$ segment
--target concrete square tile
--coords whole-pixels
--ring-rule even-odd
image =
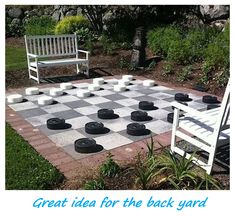
[[[168,114],[169,113],[171,113],[163,109],[158,109],[156,110],[148,111],[148,115],[154,118],[155,119],[161,119],[165,118]]]
[[[105,127],[109,128],[111,130],[116,132],[126,129],[126,126],[132,122],[122,118],[117,118],[119,119],[116,119],[108,121],[103,122]]]
[[[163,91],[172,90],[174,89],[163,86],[153,86],[155,87],[150,87],[150,89],[157,91]]]
[[[127,99],[117,100],[116,103],[118,103],[124,106],[130,106],[135,105],[139,103],[140,102],[136,100],[131,98],[125,98]]]
[[[156,120],[158,121],[153,121],[145,124],[146,128],[150,129],[150,130],[156,134],[159,134],[172,130],[172,124],[169,123],[161,120]]]
[[[48,136],[56,145],[61,147],[69,145],[73,145],[76,140],[82,138],[84,138],[84,136],[77,131],[75,130],[71,130],[63,132]]]
[[[93,97],[85,99],[83,100],[91,104],[98,104],[103,103],[111,101],[110,100],[106,98],[97,96],[98,97]]]
[[[114,108],[114,112],[120,116],[121,117],[130,116],[131,114],[131,112],[135,111],[135,109],[128,107],[124,107],[115,109]]]
[[[158,93],[149,94],[148,96],[153,97],[159,99],[173,98],[172,97],[172,95],[170,94],[168,94],[160,92]]]
[[[83,115],[90,115],[96,113],[97,113],[97,112],[100,108],[99,106],[91,105],[90,106],[86,106],[84,107],[74,109],[75,111],[82,114]]]
[[[86,116],[82,116],[80,117],[72,118],[67,120],[66,122],[70,124],[71,124],[73,129],[77,129],[80,128],[85,127],[85,124],[89,122],[93,121],[93,120]]]
[[[8,104],[9,108],[10,107],[15,111],[29,110],[30,109],[37,108],[39,107],[35,104],[29,101],[20,103],[12,104]]]
[[[43,133],[48,136],[60,133],[67,131],[69,131],[73,129],[71,128],[64,129],[52,130],[47,128],[47,125],[43,124],[45,125],[38,126],[38,129]]]
[[[113,101],[109,101],[111,102],[103,103],[99,104],[98,106],[102,109],[113,109],[120,108],[123,106]]]
[[[81,114],[73,110],[67,110],[65,111],[53,113],[53,115],[59,118],[64,118],[66,120],[72,118],[80,117],[81,115]]]
[[[103,96],[112,95],[116,93],[112,91],[105,89],[107,90],[103,89],[105,90],[95,91],[94,93],[95,95],[99,96]]]
[[[75,101],[66,103],[63,104],[69,107],[75,109],[73,108],[78,108],[87,106],[91,106],[89,105],[91,104],[83,100],[77,100],[79,101]]]
[[[139,97],[145,95],[137,91],[127,91],[119,94],[129,98]]]
[[[120,100],[128,98],[124,96],[117,93],[114,93],[116,94],[104,96],[104,98],[106,98],[110,100],[115,101]]]
[[[65,96],[57,97],[56,100],[57,101],[61,103],[71,102],[81,100],[79,98],[71,95],[67,95]]]
[[[41,109],[42,109],[48,113],[52,113],[64,111],[72,109],[71,108],[63,104],[55,104],[53,105],[49,105],[41,107]]]
[[[34,126],[38,126],[46,124],[46,121],[51,118],[54,118],[55,116],[51,114],[43,114],[45,115],[33,116],[35,117],[26,118],[27,121]]]
[[[43,110],[39,108],[34,108],[32,109],[31,109],[19,111],[19,113],[22,117],[27,118],[36,116],[40,115],[49,114]]]
[[[121,135],[117,133],[114,133],[110,134],[102,136],[95,138],[96,142],[104,147],[104,149],[109,150],[122,146],[127,144],[132,143],[132,140],[127,138],[126,137]]]

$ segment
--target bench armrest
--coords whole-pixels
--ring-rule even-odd
[[[206,113],[202,112],[204,111],[199,111],[197,110],[182,104],[175,101],[170,104],[175,107],[175,109],[181,110],[185,112],[186,114],[190,114],[186,116],[198,117],[196,118],[202,118],[209,121],[213,121],[214,123],[215,119],[215,118],[210,116]]]
[[[83,53],[90,54],[90,52],[89,51],[81,50],[77,50],[77,52],[82,52]]]
[[[38,55],[36,55],[31,53],[27,53],[28,56],[31,57],[36,58],[40,56]]]

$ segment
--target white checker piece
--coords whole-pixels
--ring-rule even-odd
[[[110,134],[94,138],[96,140],[97,144],[99,144],[103,146],[106,150],[110,150],[115,148],[118,147],[128,144],[133,142],[133,141],[117,133],[113,133],[111,134]]]

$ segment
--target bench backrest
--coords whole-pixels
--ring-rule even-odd
[[[225,91],[221,105],[220,112],[219,112],[217,121],[215,127],[214,132],[215,134],[214,139],[217,140],[219,140],[218,139],[220,132],[229,128],[230,128],[229,115],[230,117],[230,78],[229,80]]]
[[[42,57],[62,56],[63,55],[75,55],[77,50],[77,38],[76,34],[71,34],[69,35],[52,35],[40,36],[42,35],[34,36],[25,36],[25,41],[26,49],[27,53],[38,55]]]

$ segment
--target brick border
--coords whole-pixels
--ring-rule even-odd
[[[42,156],[47,160],[61,172],[67,179],[74,178],[83,170],[94,170],[105,160],[107,152],[103,152],[80,159],[75,159],[66,152],[61,148],[54,143],[45,135],[21,117],[18,113],[13,110],[6,104],[6,111],[5,116],[6,120],[16,131],[21,136]],[[123,164],[133,159],[137,154],[139,152],[145,153],[147,150],[146,142],[149,142],[150,138],[147,138],[140,141],[135,142],[107,151],[114,155],[115,160],[121,164]],[[171,131],[167,132],[153,136],[153,140],[158,143],[159,142],[162,146],[166,146],[170,145],[171,135]],[[170,84],[164,83],[165,82],[155,81],[160,85],[161,85],[181,91],[186,90],[190,93],[200,96],[207,94],[208,93],[201,92],[191,89],[176,87]],[[42,84],[37,87],[41,88],[53,87],[59,84],[58,83],[54,83],[52,84]],[[89,83],[93,80],[91,79],[72,81],[74,84],[87,82]],[[10,93],[24,89],[26,87],[22,88],[9,89],[6,93]],[[123,75],[119,75],[115,76],[108,76],[104,78],[110,79],[115,78],[119,78]],[[133,76],[137,79],[143,80],[147,78],[140,76]],[[159,149],[162,147],[159,145],[155,146],[155,150]],[[220,99],[222,97],[217,97]]]

